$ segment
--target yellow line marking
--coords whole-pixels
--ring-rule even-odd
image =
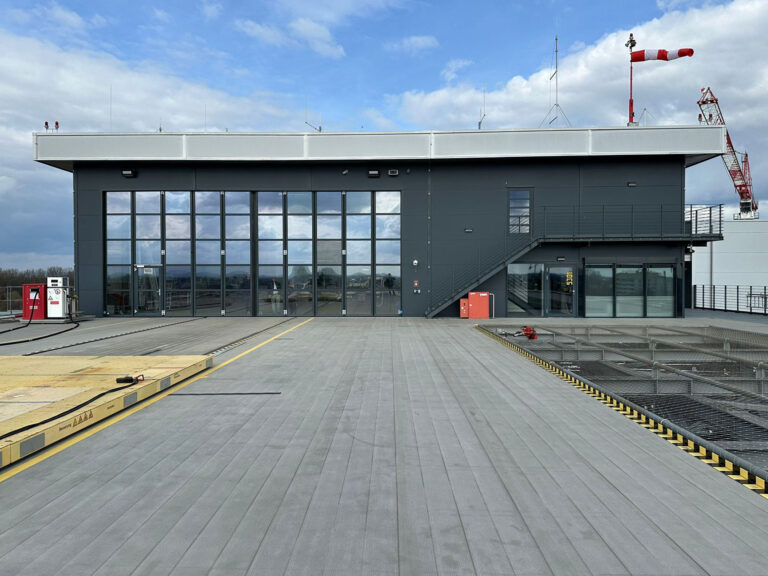
[[[165,397],[199,380],[206,378],[214,372],[237,360],[315,319],[310,318],[253,347],[232,358],[172,387],[165,391],[155,395],[132,408],[120,412],[106,421],[85,430],[80,434],[62,442],[36,456],[22,462],[7,472],[0,474],[0,483],[86,439],[106,428],[151,405]]]

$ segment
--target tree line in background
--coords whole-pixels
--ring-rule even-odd
[[[71,268],[66,268],[58,266],[52,266],[45,269],[41,268],[35,269],[20,270],[12,268],[0,268],[0,288],[11,286],[19,286],[30,283],[45,283],[47,277],[68,277],[71,287],[74,283],[74,270]]]

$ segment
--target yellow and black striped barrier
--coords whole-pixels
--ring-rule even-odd
[[[666,426],[660,422],[597,389],[573,374],[564,370],[558,365],[542,359],[529,351],[479,325],[475,325],[474,328],[509,348],[568,383],[579,389],[644,427],[664,439],[750,489],[768,499],[768,488],[765,478],[760,477],[712,451]]]

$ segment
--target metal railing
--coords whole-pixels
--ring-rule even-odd
[[[719,311],[726,311],[768,315],[768,287],[764,286],[729,285],[693,285],[693,303],[695,308]]]
[[[456,300],[457,296],[472,288],[494,274],[511,259],[521,256],[539,244],[539,240],[532,238],[530,234],[507,234],[503,245],[496,250],[490,251],[477,248],[474,257],[449,266],[433,265],[433,273],[446,277],[446,281],[432,288],[430,300],[431,305],[426,315],[431,316],[438,312],[448,304]]]
[[[13,316],[13,315],[22,313],[22,286],[7,286],[0,288],[0,317],[7,316]]]
[[[543,240],[653,240],[715,238],[722,234],[722,205],[710,206],[685,205],[682,215],[679,206],[659,204],[654,205],[544,206],[535,211],[533,219],[534,235]]]
[[[723,217],[723,204],[709,206],[697,205],[685,205],[684,221],[686,228],[685,232],[690,234],[694,237],[699,236],[710,236],[712,235],[721,236],[723,231],[722,223]]]
[[[433,278],[441,278],[442,282],[432,285],[426,316],[431,317],[483,281],[495,274],[505,265],[520,257],[543,242],[551,241],[636,240],[640,241],[667,240],[691,241],[697,239],[712,240],[721,238],[723,205],[704,206],[686,205],[681,213],[680,207],[659,204],[648,206],[626,205],[607,205],[590,207],[568,206],[544,206],[535,210],[533,215],[510,216],[509,225],[503,244],[495,250],[477,249],[473,257],[442,266],[432,264]]]

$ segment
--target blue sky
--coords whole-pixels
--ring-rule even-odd
[[[758,55],[768,23],[767,0],[706,1],[702,0],[614,1],[515,1],[301,0],[239,2],[220,0],[130,3],[82,1],[39,2],[0,0],[0,185],[0,202],[6,215],[0,230],[0,267],[72,265],[71,175],[32,162],[31,133],[42,129],[43,122],[59,120],[63,131],[165,131],[307,131],[306,121],[327,131],[476,129],[485,100],[484,129],[539,127],[555,99],[551,81],[554,36],[560,37],[560,103],[572,126],[618,126],[626,122],[628,58],[624,45],[629,31],[635,32],[639,48],[695,48],[695,57],[668,63],[653,62],[636,65],[636,110],[646,124],[694,124],[698,110],[696,102],[700,87],[711,85],[722,104],[736,147],[749,149],[758,200],[768,167],[763,94],[768,93],[768,67]],[[724,202],[734,209],[737,201],[721,162],[714,161],[688,171],[688,202]]]

